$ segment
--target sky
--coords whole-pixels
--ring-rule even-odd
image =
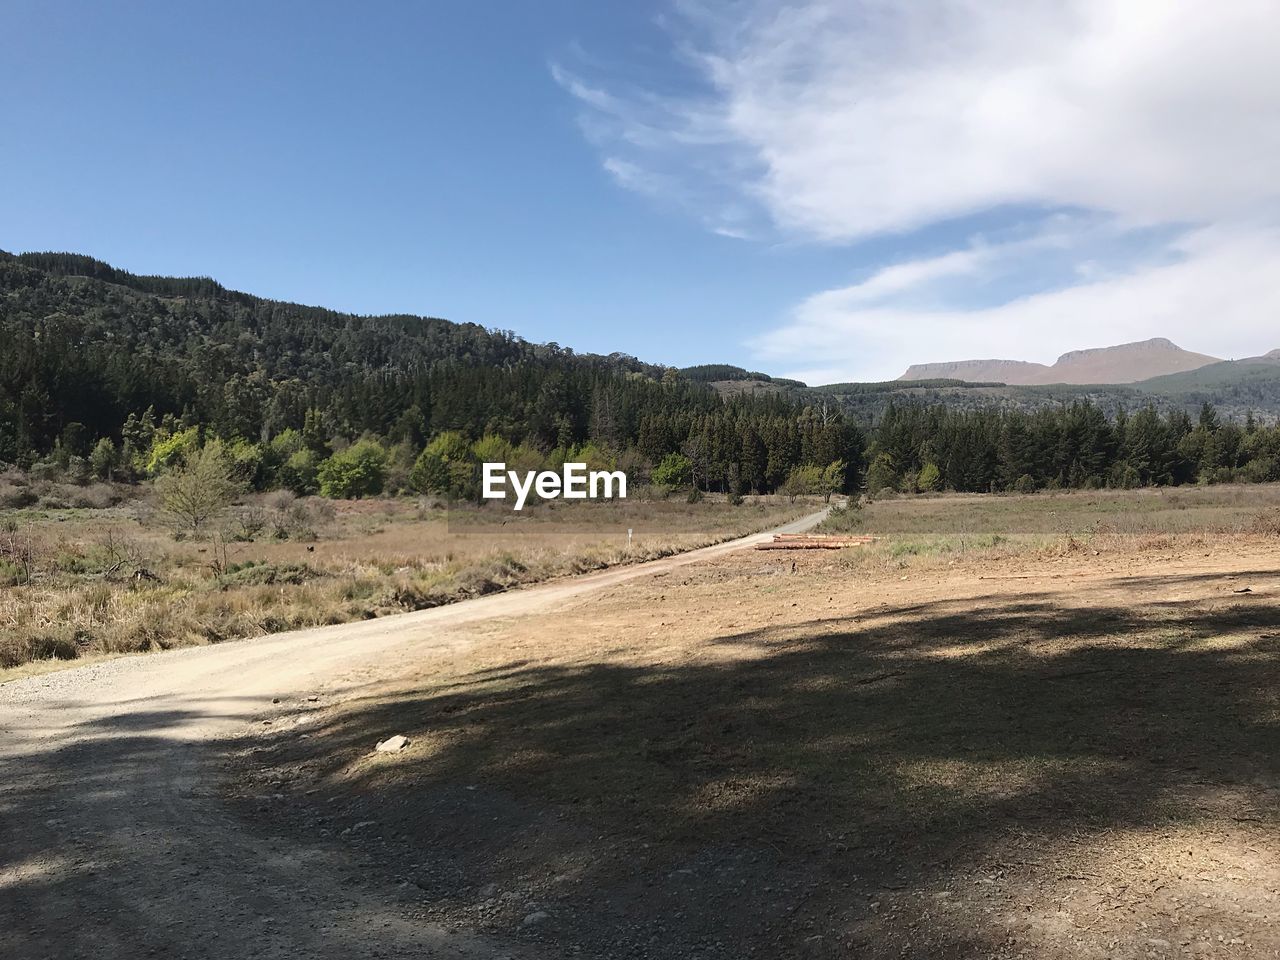
[[[1173,4],[1160,0],[889,0],[602,3],[597,0],[216,3],[7,0],[0,4],[0,250],[75,250],[138,273],[205,275],[254,294],[362,313],[417,313],[512,330],[529,339],[679,366],[722,361],[815,383],[896,378],[910,363],[995,357],[1051,362],[1063,351],[1164,336],[1189,349],[1230,359],[1280,347],[1280,11],[1274,0]]]

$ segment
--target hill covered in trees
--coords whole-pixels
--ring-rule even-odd
[[[207,435],[274,453],[275,461],[308,451],[317,462],[362,438],[378,443],[389,458],[414,459],[431,440],[445,437],[442,459],[460,458],[459,438],[469,444],[487,437],[552,461],[584,454],[656,467],[669,454],[681,455],[675,474],[711,489],[773,490],[801,465],[847,465],[841,484],[851,484],[862,453],[863,434],[841,414],[818,414],[793,397],[747,397],[724,400],[707,385],[626,355],[588,356],[554,344],[532,344],[509,332],[417,316],[364,317],[231,292],[210,279],[137,276],[73,253],[0,254],[0,461],[27,466],[45,457],[88,459],[103,439],[116,447],[116,473],[147,474],[175,455],[159,445],[195,430],[195,443]],[[256,470],[253,483],[281,482]]]
[[[590,355],[466,323],[416,316],[361,316],[255,297],[202,278],[139,277],[83,255],[0,253],[0,462],[27,468],[46,463],[75,475],[133,479],[160,477],[177,464],[198,462],[211,446],[244,485],[347,497],[407,489],[474,497],[478,462],[503,459],[520,469],[554,468],[569,459],[616,467],[666,486],[737,493],[956,489],[969,491],[1280,479],[1280,430],[1249,415],[1223,416],[1211,403],[1215,391],[1230,390],[1234,399],[1275,410],[1278,363],[1231,368],[1219,364],[1155,388],[1017,387],[946,380],[809,387],[722,364],[678,370],[620,354]],[[766,381],[769,390],[725,388]]]

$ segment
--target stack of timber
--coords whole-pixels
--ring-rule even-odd
[[[836,534],[831,535],[804,533],[797,534],[775,534],[771,542],[756,544],[756,550],[824,549],[842,549],[848,547],[864,545],[875,541],[877,537]]]

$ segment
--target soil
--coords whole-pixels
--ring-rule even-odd
[[[524,957],[540,953],[508,938],[490,939],[436,916],[408,884],[382,882],[383,867],[315,833],[299,839],[270,827],[255,809],[227,805],[222,781],[225,758],[266,730],[289,730],[298,739],[327,710],[353,699],[360,688],[402,674],[407,665],[446,655],[471,641],[463,626],[554,609],[585,593],[714,558],[769,538],[763,534],[673,557],[405,615],[216,645],[104,661],[0,684],[0,956],[7,958],[171,958]],[[825,511],[778,529],[804,530],[825,516]],[[258,802],[264,809],[283,795],[278,788]]]
[[[718,549],[402,617],[105,664],[0,686],[0,953],[6,957],[744,957],[1280,957],[1280,560],[1274,540],[1235,537],[1099,552],[1088,550],[858,569],[826,551],[785,553]],[[410,740],[404,751],[381,754],[374,746],[396,733]]]
[[[564,609],[507,623],[472,624],[464,650],[433,660],[318,717],[310,740],[264,734],[228,763],[240,794],[283,783],[294,800],[243,811],[268,829],[346,844],[411,888],[434,920],[580,957],[1120,957],[1280,955],[1280,734],[1280,567],[1273,542],[1238,539],[1095,554],[1092,550],[850,575],[829,555],[742,552],[577,599]],[[370,753],[371,743],[395,732],[411,737],[411,747],[391,758]]]

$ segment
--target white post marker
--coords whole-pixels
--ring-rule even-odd
[[[627,546],[629,550],[632,543],[632,536],[633,532],[632,528],[628,528],[627,535],[628,537],[627,542]]]

